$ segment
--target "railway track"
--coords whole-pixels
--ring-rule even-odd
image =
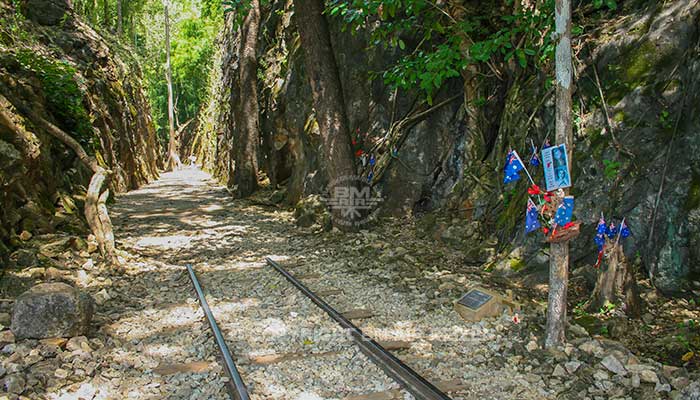
[[[377,367],[375,375],[384,373],[386,377],[376,377],[385,380],[388,376],[404,390],[420,400],[451,400],[449,396],[404,363],[379,343],[363,333],[361,329],[351,322],[352,315],[340,313],[274,260],[266,258],[266,266],[258,267],[253,269],[268,269],[273,270],[286,280],[294,289],[331,318],[345,335],[338,336],[344,351],[348,351],[350,346],[360,350],[363,355]],[[246,383],[235,362],[236,354],[232,355],[222,332],[210,308],[199,280],[192,266],[188,265],[187,270],[201,306],[209,324],[224,363],[224,369],[229,378],[228,387],[231,398],[235,400],[249,400],[253,391]],[[331,360],[341,352],[335,351],[324,351],[306,354],[302,352],[266,355],[255,358],[257,364],[273,364],[278,362],[315,357],[329,356]],[[353,368],[352,362],[357,357],[353,355],[346,368],[354,371],[348,371],[348,374],[358,373],[357,369],[367,372],[367,368]],[[290,298],[279,285],[270,280],[266,286],[279,291],[286,298]],[[341,340],[348,337],[352,339],[351,343]],[[341,367],[343,363],[336,360],[336,367]],[[364,317],[356,313],[354,317]],[[245,364],[251,361],[243,359]],[[332,296],[332,291],[325,291]]]

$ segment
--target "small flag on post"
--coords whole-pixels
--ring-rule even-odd
[[[370,166],[374,166],[376,163],[376,159],[374,154],[371,154],[369,160],[369,164]]]
[[[594,240],[597,246],[599,251],[603,250],[602,249],[605,244],[605,238],[606,224],[603,215],[601,215],[601,217],[598,223]]]
[[[504,178],[503,183],[505,184],[516,181],[520,179],[520,171],[524,170],[524,166],[520,158],[515,150],[511,150],[508,154],[506,164],[504,170]]]
[[[529,162],[533,167],[537,167],[541,164],[540,163],[537,146],[535,146],[533,141],[531,139],[531,146],[532,154],[530,159]]]
[[[528,199],[526,215],[526,222],[525,226],[527,234],[540,228],[540,223],[538,219],[538,211],[536,206],[534,202],[529,198]]]
[[[631,233],[627,225],[626,224],[624,219],[623,219],[620,225],[620,235],[623,239],[628,237],[632,234]]]
[[[565,225],[571,221],[573,213],[574,203],[574,196],[566,196],[558,208],[554,220],[558,227],[559,226],[565,227]]]
[[[618,232],[618,228],[617,227],[612,221],[607,227],[605,232],[609,239],[614,239]]]
[[[598,254],[597,261],[594,267],[597,268],[600,266],[604,254],[605,242],[605,233],[607,229],[603,214],[602,213],[596,229],[596,234],[594,240],[597,246],[598,250]]]

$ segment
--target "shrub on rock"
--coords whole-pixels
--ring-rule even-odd
[[[84,335],[88,330],[94,311],[94,301],[89,295],[65,283],[44,283],[32,287],[17,298],[14,306],[11,324],[11,329],[17,339],[24,339],[29,338],[38,339],[58,337],[70,337]]]

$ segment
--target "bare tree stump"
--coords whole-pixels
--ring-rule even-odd
[[[607,253],[608,262],[602,266],[598,276],[595,288],[591,297],[585,308],[590,312],[596,312],[608,302],[614,304],[624,301],[624,309],[627,315],[636,318],[641,315],[641,300],[636,280],[634,275],[634,271],[626,260],[623,249],[622,244],[618,244],[611,246]]]

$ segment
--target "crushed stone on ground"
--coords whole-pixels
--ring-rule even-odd
[[[238,367],[254,399],[343,399],[379,392],[383,398],[412,399],[360,352],[343,330],[264,262],[266,256],[274,258],[340,312],[356,312],[353,322],[376,341],[402,343],[393,354],[447,392],[454,399],[532,399],[677,398],[695,387],[687,373],[636,357],[614,342],[591,337],[574,326],[569,343],[561,352],[541,351],[541,315],[527,309],[517,325],[506,315],[471,324],[461,320],[451,304],[470,285],[483,284],[480,275],[467,269],[458,274],[445,265],[459,262],[457,256],[432,242],[407,237],[397,224],[388,224],[352,234],[296,228],[291,212],[232,199],[227,190],[195,168],[165,174],[156,182],[121,196],[111,210],[120,255],[128,270],[124,276],[111,276],[92,262],[91,255],[67,250],[57,258],[58,277],[90,292],[99,301],[93,331],[85,338],[74,338],[72,347],[57,341],[13,340],[0,333],[3,342],[0,373],[8,398],[74,399],[227,399],[225,376],[216,347],[184,267],[192,263]]]

